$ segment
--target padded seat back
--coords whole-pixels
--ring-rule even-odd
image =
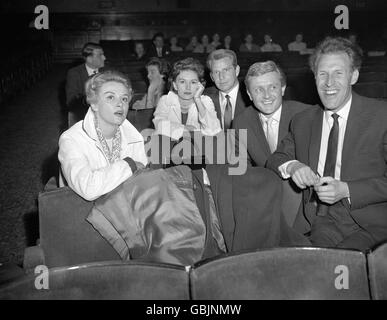
[[[103,262],[60,268],[54,268],[49,270],[48,284],[48,289],[36,289],[35,284],[35,280],[37,275],[33,274],[26,276],[0,289],[0,300],[7,299],[84,299],[109,299],[166,300],[184,300],[189,298],[188,274],[183,267],[164,264],[150,264],[138,262]],[[44,284],[43,280],[38,281],[40,284]]]
[[[203,300],[212,299],[340,299],[370,299],[369,292],[365,255],[358,251],[315,248],[279,248],[270,250],[258,251],[223,257],[195,265],[191,271],[191,294],[193,299]],[[345,276],[340,266],[347,266],[348,276],[348,289],[339,289],[341,281],[340,276]],[[340,283],[338,288],[334,287],[336,282]]]
[[[370,286],[372,299],[387,300],[387,243],[384,243],[371,252],[367,255],[369,275]]]
[[[100,235],[85,219],[93,206],[93,202],[86,201],[68,187],[64,187],[55,189],[51,191],[40,193],[38,198],[39,206],[39,219],[40,245],[43,249],[45,260],[45,265],[49,267],[54,267],[65,266],[97,261],[110,260],[120,260],[119,256],[110,244],[104,239]]]

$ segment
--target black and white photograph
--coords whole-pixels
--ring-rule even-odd
[[[375,0],[1,0],[0,5],[1,54],[0,66],[0,300],[130,300],[139,319],[176,318],[247,318],[256,311],[250,300],[387,300],[387,1]]]

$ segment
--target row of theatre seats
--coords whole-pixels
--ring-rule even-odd
[[[315,85],[314,77],[308,65],[308,56],[293,52],[274,53],[237,53],[240,69],[239,78],[242,82],[249,67],[253,62],[272,60],[276,62],[283,68],[287,78],[287,89],[285,93],[285,98],[296,100],[306,103],[315,104],[319,102],[319,100]],[[387,99],[387,57],[383,56],[377,57],[365,57],[361,70],[358,82],[354,87],[355,91],[363,95],[374,98]],[[139,61],[133,61],[129,59],[110,57],[107,52],[107,66],[117,69],[128,75],[131,80],[135,92],[139,95],[145,94],[147,87],[145,67],[145,62]],[[178,60],[188,57],[195,57],[205,66],[207,54],[194,53],[188,52],[180,52],[169,55],[166,59],[172,63]],[[213,85],[212,81],[207,70],[206,73],[207,86]],[[104,47],[109,46],[107,41],[105,41]]]
[[[23,41],[14,45],[9,45],[10,50],[2,51],[0,61],[0,104],[18,94],[29,88],[37,81],[43,77],[48,71],[52,62],[52,56],[50,42],[33,42]]]
[[[367,253],[351,250],[305,247],[277,248],[240,252],[222,255],[207,260],[203,260],[191,266],[184,266],[136,261],[121,261],[117,253],[103,237],[85,220],[93,204],[81,198],[68,187],[57,188],[53,180],[46,185],[46,190],[39,195],[39,226],[40,238],[36,246],[26,248],[24,259],[24,270],[17,275],[0,284],[0,299],[179,299],[183,300],[228,299],[387,299],[387,243]],[[35,268],[41,265],[48,267],[48,278],[37,280],[37,276],[43,274],[45,270]],[[41,285],[39,291],[36,286],[38,282]]]

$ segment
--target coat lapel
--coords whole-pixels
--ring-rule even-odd
[[[345,135],[344,136],[341,165],[341,180],[347,180],[349,176],[348,177],[347,169],[351,167],[348,164],[353,156],[353,151],[356,144],[359,139],[366,128],[366,127],[370,125],[368,122],[363,119],[361,114],[363,110],[361,104],[360,97],[356,94],[352,92],[352,99],[351,108],[348,116]]]
[[[219,90],[214,90],[214,92],[210,94],[210,96],[214,104],[215,109],[217,116],[218,120],[219,119],[222,129],[223,129],[223,125],[222,121],[220,105],[219,99]]]
[[[291,118],[292,117],[291,112],[287,105],[285,101],[283,101],[281,114],[279,127],[278,140],[278,144],[282,141],[284,137],[288,134],[289,130],[289,126]]]
[[[267,159],[271,154],[270,148],[266,139],[265,133],[264,133],[261,121],[257,110],[248,120],[250,123],[249,128],[252,128],[253,132],[256,136],[259,142],[257,147],[261,146],[263,151],[265,155],[265,159]]]

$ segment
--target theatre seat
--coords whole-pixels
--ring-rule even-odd
[[[48,271],[48,281],[44,282],[42,271],[21,278],[0,288],[0,300],[9,299],[30,299],[39,300],[54,299],[99,300],[104,299],[161,300],[185,300],[189,298],[188,274],[183,267],[164,264],[150,264],[138,262],[99,262],[60,268],[53,268]],[[42,286],[47,284],[48,288],[36,289],[35,282]],[[37,279],[38,275],[42,277]]]
[[[370,286],[372,299],[387,300],[387,243],[384,243],[371,252],[367,255],[369,275]]]
[[[201,300],[216,299],[222,300],[233,299],[370,299],[367,277],[366,259],[365,254],[357,251],[315,248],[276,248],[278,249],[267,250],[227,256],[206,262],[199,263],[192,268],[191,275],[191,292],[192,298]],[[340,282],[345,272],[345,266],[348,272],[348,289],[344,282]],[[340,284],[346,286],[340,290]],[[340,283],[337,289],[335,283]]]
[[[85,219],[93,206],[93,202],[86,201],[68,187],[62,187],[40,193],[38,198],[39,214],[39,245],[25,250],[30,255],[25,257],[25,266],[31,267],[39,262],[37,256],[41,255],[40,262],[51,268],[55,267],[73,265],[83,263],[107,260],[120,260],[119,256],[113,248]]]

